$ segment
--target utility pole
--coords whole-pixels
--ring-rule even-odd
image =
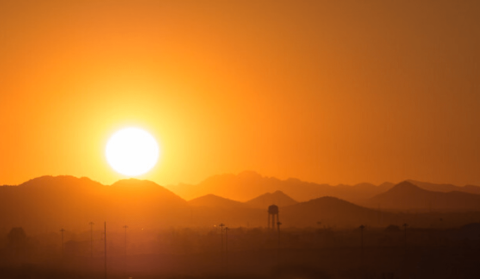
[[[361,265],[363,266],[364,250],[364,243],[363,239],[364,235],[364,230],[365,226],[363,225],[362,225],[359,227],[361,231]]]
[[[64,266],[64,232],[65,230],[63,228],[60,230],[61,234],[61,251],[60,268],[61,272],[63,272]]]
[[[94,223],[92,222],[89,223],[89,224],[91,227],[91,265],[93,265],[93,227]]]
[[[281,244],[281,240],[280,227],[282,224],[281,222],[277,222],[278,237],[277,254],[277,259],[279,263],[280,261],[280,256]]]
[[[124,246],[125,250],[124,248],[125,256],[125,262],[124,266],[125,272],[126,274],[127,268],[127,230],[128,226],[126,225],[122,227],[125,229],[125,240],[124,238],[125,242],[124,244],[125,248]]]
[[[106,224],[106,220],[104,223],[104,269],[105,275],[104,273],[104,278],[107,279],[107,241]]]
[[[362,259],[364,254],[364,250],[363,235],[365,226],[363,225],[360,226],[361,234],[361,253]]]
[[[225,259],[226,265],[225,263],[227,274],[228,272],[228,262],[229,264],[228,259],[228,232],[229,228],[227,227],[225,227],[225,252],[226,254]]]
[[[220,227],[221,239],[221,268],[223,272],[224,267],[223,250],[223,227],[226,226],[222,223],[218,226]]]
[[[61,255],[62,261],[63,263],[64,253],[64,231],[65,231],[63,228],[60,230],[61,234]]]

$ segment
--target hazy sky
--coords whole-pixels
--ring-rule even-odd
[[[107,165],[104,152],[107,139],[117,129],[131,125],[142,127],[154,134],[160,143],[162,151],[160,163],[149,173],[141,177],[161,184],[196,183],[211,175],[251,170],[284,179],[290,177],[321,183],[396,182],[407,179],[460,184],[480,184],[480,1],[224,1],[119,1],[98,1],[78,0],[38,1],[0,0],[0,184],[17,184],[37,176],[65,174],[88,177],[106,184],[122,178]]]

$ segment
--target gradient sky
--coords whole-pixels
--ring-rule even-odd
[[[160,162],[151,172],[141,177],[161,184],[196,183],[211,175],[249,170],[284,179],[290,177],[321,183],[397,182],[406,179],[459,184],[480,184],[480,1],[164,1],[102,1],[74,0],[42,1],[0,0],[0,184],[17,184],[40,175],[63,175],[85,176],[108,185],[123,177],[109,168],[104,155],[105,144],[111,134],[120,128],[133,125],[150,131],[159,141],[163,153]]]

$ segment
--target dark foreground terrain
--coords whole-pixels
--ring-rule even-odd
[[[124,231],[110,232],[107,237],[107,263],[105,275],[105,244],[102,232],[64,233],[63,247],[60,233],[47,233],[30,236],[20,228],[13,229],[3,235],[0,253],[0,278],[133,278],[333,278],[480,278],[480,224],[475,223],[458,228],[435,227],[424,229],[392,225],[386,228],[361,228],[336,230],[319,224],[317,228],[294,229],[290,228],[270,230],[263,228],[233,228],[221,233],[219,228],[172,228],[162,231],[127,231],[127,239]]]

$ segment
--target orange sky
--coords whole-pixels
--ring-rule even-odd
[[[88,177],[108,185],[121,177],[107,165],[104,150],[107,139],[117,129],[130,125],[142,127],[154,134],[161,146],[162,158],[154,170],[141,177],[161,184],[196,183],[213,174],[256,170],[264,175],[326,183],[395,182],[410,178],[424,181],[480,185],[480,1],[165,1],[87,1],[17,1],[0,0],[0,184],[17,184],[37,176],[65,174]]]

